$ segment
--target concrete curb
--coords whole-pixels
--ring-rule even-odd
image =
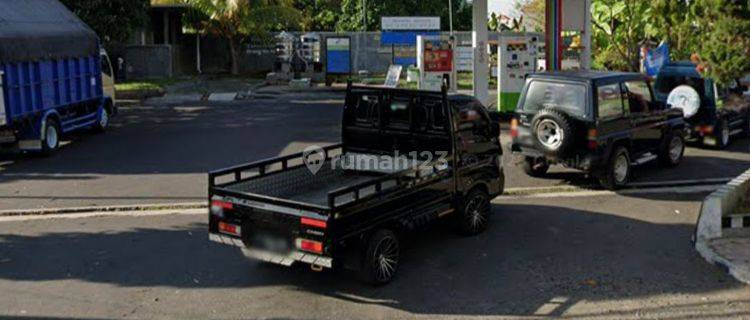
[[[196,202],[194,203],[182,203],[160,204],[147,204],[129,205],[107,206],[76,207],[68,208],[46,208],[22,210],[0,210],[0,217],[21,216],[32,216],[66,214],[100,212],[115,212],[138,211],[180,210],[195,209],[208,209],[207,203],[201,202]]]
[[[716,242],[728,238],[723,229],[722,218],[730,215],[743,200],[744,196],[750,188],[750,169],[721,187],[706,197],[702,204],[694,235],[695,248],[702,257],[710,263],[719,266],[740,281],[750,285],[750,267],[747,262],[735,257],[728,257],[717,252]],[[736,256],[742,256],[743,252],[738,252]],[[738,250],[744,249],[738,246]]]

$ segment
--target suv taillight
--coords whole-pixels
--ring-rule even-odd
[[[511,120],[510,127],[510,135],[512,138],[516,138],[518,135],[518,120],[514,118],[514,119]]]
[[[597,130],[592,128],[588,130],[587,138],[588,140],[588,149],[593,150],[597,149],[598,147],[598,132]]]

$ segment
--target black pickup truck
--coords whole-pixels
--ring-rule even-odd
[[[514,118],[511,123],[512,151],[521,157],[521,163],[528,175],[543,176],[552,163],[586,171],[599,178],[600,183],[607,189],[615,189],[626,185],[631,175],[631,166],[657,159],[665,166],[675,166],[681,162],[685,146],[685,124],[682,111],[656,101],[649,81],[642,74],[630,73],[577,71],[573,72],[554,72],[533,74],[528,77]]]
[[[436,92],[349,86],[347,90],[342,123],[342,143],[338,145],[306,148],[304,152],[211,172],[209,176],[209,224],[210,240],[243,248],[246,255],[256,259],[288,266],[298,262],[309,264],[315,271],[339,266],[358,271],[364,281],[383,285],[392,279],[399,264],[400,236],[444,216],[463,234],[472,235],[482,232],[487,227],[491,199],[502,193],[504,188],[504,173],[500,159],[499,124],[474,97]]]

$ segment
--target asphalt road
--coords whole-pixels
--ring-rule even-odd
[[[0,154],[0,210],[185,202],[205,201],[207,172],[214,169],[300,151],[309,144],[324,144],[338,142],[341,105],[341,94],[325,93],[282,95],[271,93],[263,95],[268,99],[217,104],[200,103],[194,104],[128,106],[121,109],[121,113],[114,121],[112,130],[104,135],[83,133],[70,137],[72,141],[51,158],[40,158],[8,153]],[[691,147],[687,149],[685,161],[678,168],[664,169],[651,162],[635,170],[635,182],[734,177],[750,166],[750,139],[736,140],[727,150],[719,151]],[[527,177],[516,165],[507,151],[503,159],[506,165],[507,187],[540,187],[564,185],[588,185],[594,182],[579,172],[554,167],[545,179]],[[504,133],[503,140],[507,145],[508,137]]]
[[[286,268],[246,260],[236,249],[208,242],[204,215],[116,216],[78,219],[63,218],[0,222],[0,317],[8,319],[51,317],[58,319],[163,318],[182,319],[229,318],[358,319],[425,318],[432,319],[558,316],[569,318],[628,319],[744,319],[750,317],[750,287],[741,285],[716,267],[704,262],[691,247],[690,240],[702,193],[670,194],[648,193],[628,196],[622,195],[503,199],[495,200],[489,231],[476,237],[461,238],[439,223],[406,239],[401,268],[394,283],[376,288],[361,284],[349,273],[315,273],[304,267]]]

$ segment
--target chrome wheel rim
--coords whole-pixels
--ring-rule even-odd
[[[485,224],[487,219],[486,215],[487,205],[484,197],[480,196],[476,196],[467,204],[466,209],[467,217],[469,224],[473,230],[479,230]]]
[[[58,136],[57,128],[54,126],[49,126],[47,129],[45,136],[46,140],[47,147],[50,149],[55,149],[58,144],[59,134]]]
[[[544,119],[538,124],[537,129],[537,137],[540,142],[546,147],[553,150],[559,148],[562,143],[564,136],[564,134],[560,127],[555,121],[548,119]]]
[[[684,145],[681,138],[679,137],[673,137],[670,143],[669,153],[670,159],[673,163],[676,163],[681,158],[683,150]]]
[[[618,155],[615,161],[614,170],[614,177],[616,182],[620,183],[624,182],[627,176],[629,168],[628,157],[623,153],[623,154]]]
[[[377,279],[382,282],[390,279],[393,275],[395,273],[398,262],[399,252],[398,244],[394,238],[386,237],[379,242],[374,252],[374,260]]]

